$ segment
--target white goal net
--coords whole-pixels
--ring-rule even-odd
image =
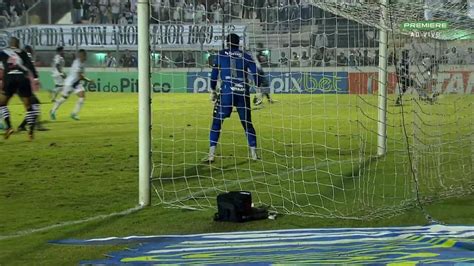
[[[454,0],[447,1],[392,1],[384,5],[377,1],[228,0],[187,0],[183,1],[151,1],[151,42],[153,98],[152,160],[153,164],[152,182],[156,203],[174,207],[198,209],[215,208],[216,195],[222,192],[240,190],[251,191],[256,204],[264,204],[281,213],[310,216],[368,219],[389,215],[447,197],[465,195],[474,191],[474,108],[473,1]],[[264,72],[268,82],[261,95],[255,93],[255,85],[250,78],[245,82],[250,89],[250,100],[251,120],[256,131],[258,161],[250,157],[245,131],[235,107],[222,126],[213,164],[203,163],[209,152],[214,105],[209,99],[212,62],[223,47],[223,40],[230,32],[241,36],[240,49],[252,55]],[[386,152],[384,156],[377,156],[379,132],[376,126],[381,123],[386,123]],[[385,85],[387,90],[386,120],[381,121],[378,89]],[[380,30],[388,32],[386,55],[380,58]],[[387,76],[387,83],[382,85],[378,74],[381,69]],[[385,69],[379,60],[385,58],[388,65]]]

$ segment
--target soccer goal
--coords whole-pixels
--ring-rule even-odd
[[[472,52],[474,23],[466,1],[455,1],[442,5],[425,5],[425,1],[382,0],[378,1],[253,1],[211,0],[168,3],[140,0],[138,4],[139,17],[140,133],[140,204],[147,205],[151,203],[172,207],[194,209],[214,208],[216,195],[225,191],[243,190],[252,192],[253,200],[280,213],[307,216],[371,219],[394,214],[410,208],[421,208],[431,201],[468,194],[474,192],[474,65]],[[241,116],[242,106],[233,107],[229,117],[223,121],[212,164],[208,162],[215,114],[221,112],[209,98],[212,83],[211,70],[220,50],[226,48],[225,39],[232,32],[240,37],[240,50],[251,55],[265,75],[268,85],[253,83],[251,69],[244,86],[249,88],[250,98],[244,107],[249,112]],[[258,160],[253,159],[249,147],[249,113],[255,131]],[[217,92],[227,81],[218,80]]]

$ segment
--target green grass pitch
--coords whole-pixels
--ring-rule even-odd
[[[153,113],[153,160],[155,167],[153,183],[158,193],[151,193],[154,204],[160,197],[169,204],[150,207],[130,215],[63,227],[19,237],[0,240],[0,265],[51,264],[74,264],[83,259],[100,258],[109,251],[124,247],[70,247],[52,245],[46,242],[54,239],[151,234],[177,234],[242,230],[315,227],[347,227],[417,225],[427,223],[421,211],[403,201],[414,202],[414,185],[410,173],[404,135],[401,125],[400,109],[389,105],[388,126],[388,156],[377,159],[372,157],[376,150],[376,124],[377,112],[375,96],[323,95],[276,95],[278,103],[253,112],[262,159],[259,163],[247,160],[246,140],[236,113],[224,123],[216,164],[210,166],[199,163],[207,151],[209,130],[212,108],[206,95],[171,94],[154,96]],[[45,123],[50,131],[38,133],[34,142],[27,142],[26,134],[16,134],[8,141],[0,139],[0,238],[20,232],[123,210],[136,206],[138,191],[137,94],[92,94],[88,96],[79,122],[68,119],[76,98],[72,97],[58,112],[58,121]],[[437,105],[423,105],[409,100],[404,110],[410,143],[416,150],[412,158],[419,175],[420,191],[429,213],[437,219],[450,224],[474,224],[472,177],[472,152],[472,96],[444,96]],[[271,205],[284,214],[276,220],[266,220],[243,224],[224,224],[211,222],[214,210],[210,207],[217,192],[228,189],[248,189],[254,191],[254,201]],[[16,98],[11,104],[13,123],[19,123],[24,113]],[[441,197],[450,187],[459,192],[457,197],[430,203],[430,196]],[[43,120],[48,120],[47,113],[51,106],[47,101],[48,95],[41,93],[40,97],[43,101]],[[165,208],[170,205],[189,206],[204,209],[200,211]],[[367,217],[374,214],[372,220],[338,219],[333,217]],[[396,210],[400,205],[408,209],[396,215],[386,211]],[[309,218],[290,214],[303,214],[317,216]]]

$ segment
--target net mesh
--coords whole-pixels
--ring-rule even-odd
[[[474,191],[474,119],[472,115],[474,82],[471,31],[474,27],[471,10],[472,1],[449,1],[448,5],[435,1],[393,1],[385,6],[376,1],[226,1],[219,2],[152,2],[152,27],[153,89],[153,164],[152,183],[160,205],[197,209],[214,208],[216,195],[225,191],[244,190],[252,192],[254,202],[264,204],[281,213],[309,216],[369,219],[384,217],[443,198],[468,194]],[[209,135],[214,105],[209,101],[210,65],[217,51],[222,49],[222,37],[232,32],[242,36],[241,49],[255,56],[268,77],[273,104],[263,97],[263,104],[247,106],[252,109],[252,122],[256,129],[260,161],[250,160],[244,130],[236,112],[224,121],[214,164],[201,163],[209,152]],[[387,73],[387,154],[377,157],[378,92],[379,50],[379,31],[382,27],[388,32]],[[421,21],[425,19],[448,21],[449,30],[401,29],[402,23]],[[386,7],[387,15],[382,21],[382,7]]]

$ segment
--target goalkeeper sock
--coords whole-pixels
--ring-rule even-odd
[[[210,156],[214,157],[215,155],[216,146],[210,146],[209,153],[209,157],[212,157]]]
[[[256,147],[250,147],[251,158],[254,160],[258,160],[259,158],[257,154]]]

